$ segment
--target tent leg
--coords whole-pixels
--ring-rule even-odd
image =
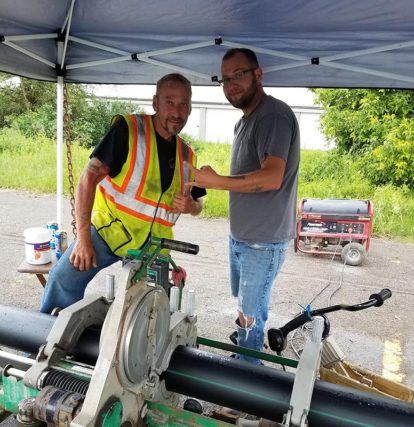
[[[62,227],[62,209],[63,187],[63,77],[59,76],[57,79],[57,146],[57,172],[56,176],[57,180],[57,187],[56,191],[57,199],[57,221],[59,229],[63,228]]]

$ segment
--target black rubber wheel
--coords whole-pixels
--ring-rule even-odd
[[[191,399],[188,399],[184,402],[183,409],[190,412],[196,413],[201,415],[203,412],[203,408],[201,404],[198,400],[190,398]]]
[[[296,236],[294,239],[294,252],[297,253],[298,251],[298,239]]]
[[[345,245],[342,250],[341,255],[342,261],[348,265],[354,266],[358,266],[362,264],[366,258],[366,251],[363,245],[355,242],[352,242]]]

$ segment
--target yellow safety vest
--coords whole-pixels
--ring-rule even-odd
[[[174,194],[191,190],[185,188],[184,183],[194,179],[183,165],[184,160],[195,166],[195,156],[193,150],[177,135],[175,168],[171,186],[162,194],[156,138],[151,115],[132,115],[114,116],[113,123],[122,117],[127,121],[129,132],[129,147],[127,159],[118,175],[113,178],[107,177],[101,181],[97,188],[92,215],[92,223],[113,252],[119,256],[126,256],[128,249],[140,249],[145,242],[150,232],[155,237],[173,238],[172,227],[180,215],[172,212]]]

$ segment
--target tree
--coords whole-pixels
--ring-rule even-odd
[[[328,140],[335,141],[337,149],[340,153],[350,153],[359,160],[360,168],[374,184],[379,185],[390,183],[400,186],[405,185],[414,189],[414,91],[386,89],[377,90],[371,89],[315,89],[316,101],[322,105],[325,111],[321,119],[321,128]]]
[[[42,134],[51,138],[55,138],[56,132],[56,83],[36,81],[24,78],[13,79],[3,73],[0,77],[0,128],[7,127],[14,127],[27,136]],[[99,99],[92,94],[88,86],[79,84],[68,84],[68,101],[70,117],[70,126],[72,139],[84,146],[89,147],[96,145],[109,126],[112,116],[116,114],[136,111],[140,109],[128,102],[116,101],[107,102]]]

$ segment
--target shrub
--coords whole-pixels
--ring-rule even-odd
[[[399,126],[387,135],[384,144],[372,148],[364,155],[361,164],[369,179],[376,185],[385,185],[391,183],[397,186],[406,186],[414,190],[414,119],[403,119]]]

